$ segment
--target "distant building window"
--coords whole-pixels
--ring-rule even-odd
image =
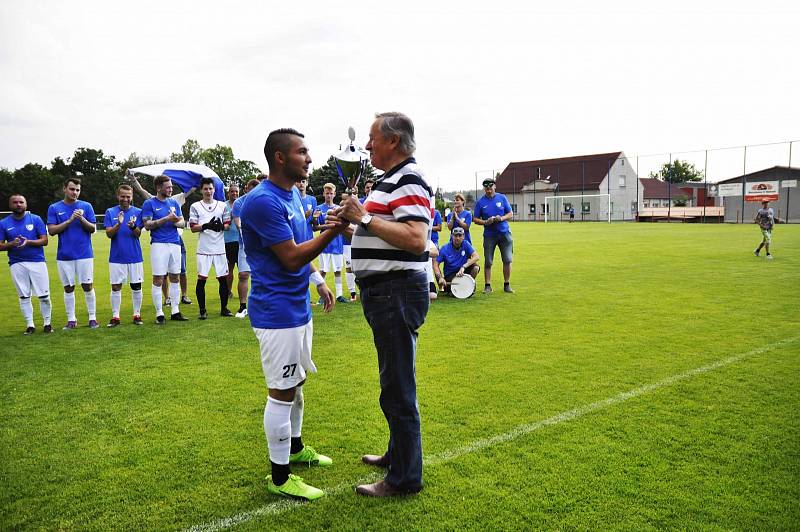
[[[511,204],[512,211],[515,215],[517,212],[517,204],[513,203],[515,204]]]
[[[591,212],[590,207],[590,202],[586,201],[583,201],[581,205],[581,210],[582,214],[587,214]]]
[[[636,201],[632,201],[631,204],[631,213],[636,213],[638,210],[638,202]]]
[[[622,188],[626,187],[626,174],[625,176],[624,174],[619,176],[619,187]]]
[[[621,165],[623,166],[625,165],[625,161],[623,158],[621,161]]]
[[[540,204],[541,211],[545,213],[545,214],[549,214],[549,204]]]
[[[529,213],[531,214],[535,214],[536,212],[536,205],[534,204],[529,204]]]
[[[566,202],[564,204],[564,212],[567,213],[571,210],[572,206],[572,203]]]

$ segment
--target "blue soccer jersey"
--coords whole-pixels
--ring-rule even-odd
[[[434,226],[442,224],[442,218],[440,212],[437,210],[435,210],[432,225]],[[438,248],[439,238],[439,231],[431,231],[431,240]]]
[[[472,223],[472,213],[466,210],[461,212],[459,216],[460,220],[468,226],[465,230],[465,240],[471,243],[470,227]],[[454,212],[452,212],[447,215],[446,221],[448,226],[454,215]],[[454,222],[453,229],[459,227],[464,228],[460,225]],[[450,238],[452,242],[452,240],[452,229]]]
[[[512,212],[510,204],[505,196],[499,193],[495,193],[494,197],[490,198],[486,196],[479,199],[475,205],[474,214],[475,217],[485,220],[493,216],[501,216],[506,214]],[[484,225],[484,236],[494,236],[507,233],[511,230],[507,221],[502,222],[490,225]]]
[[[464,240],[460,248],[456,248],[451,241],[443,245],[436,260],[440,264],[444,263],[444,276],[447,277],[458,272],[458,271],[469,259],[475,250],[470,243]]]
[[[247,195],[238,197],[234,202],[231,214],[232,217],[231,226],[235,225],[233,218],[241,218],[241,214],[242,208],[247,197]],[[240,246],[244,245],[243,244],[242,232],[237,229],[238,233],[238,238]]]
[[[290,240],[299,244],[312,238],[312,233],[304,217],[304,209],[298,191],[294,188],[288,191],[277,186],[269,180],[265,180],[245,196],[247,200],[242,206],[240,215],[244,245],[251,270],[251,290],[248,300],[248,313],[252,326],[256,328],[277,329],[299,327],[311,321],[310,293],[308,289],[310,268],[307,264],[295,271],[288,271],[269,247]]]
[[[312,214],[317,208],[318,204],[317,200],[314,196],[306,195],[305,197],[301,197],[301,201],[303,205],[305,211],[310,210]],[[309,216],[307,219],[310,227],[311,227],[313,220],[313,216]]]
[[[47,235],[47,231],[43,220],[37,215],[27,212],[18,221],[12,214],[0,220],[0,241],[4,240],[10,242],[21,236],[28,240],[34,240],[38,239],[43,235]],[[45,262],[44,248],[39,246],[26,246],[21,248],[13,248],[8,250],[8,255],[9,265],[21,262]]]
[[[93,258],[93,252],[91,240],[91,234],[84,229],[80,221],[76,219],[71,222],[64,231],[58,235],[57,260],[67,261]],[[78,200],[70,204],[62,201],[49,205],[47,217],[47,224],[59,224],[70,218],[76,209],[82,209],[84,219],[91,223],[97,223],[92,205],[84,201]]]
[[[344,241],[342,235],[338,235],[323,249],[322,253],[335,254],[343,254],[343,249]],[[328,211],[337,208],[337,205],[328,205],[324,203],[318,206],[322,214],[319,217],[317,223],[321,225],[325,223]]]
[[[166,217],[171,210],[178,216],[182,216],[180,205],[173,198],[167,198],[163,202],[156,197],[152,197],[144,202],[142,209],[141,216],[144,221],[149,219],[156,220]],[[162,225],[151,230],[151,243],[170,243],[180,245],[181,241],[178,231],[174,223],[167,222]]]
[[[124,213],[124,218],[119,229],[111,239],[109,259],[109,263],[126,264],[130,264],[143,262],[142,252],[139,238],[135,236],[134,231],[127,226],[133,217],[135,227],[142,228],[143,223],[141,214],[142,210],[131,205]],[[108,228],[116,226],[121,209],[118,205],[106,211],[104,219],[104,227]]]

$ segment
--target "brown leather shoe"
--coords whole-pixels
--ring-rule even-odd
[[[362,456],[362,462],[368,465],[384,468],[387,468],[389,465],[388,457],[384,454],[385,455],[372,455],[368,454]]]
[[[391,485],[384,480],[371,484],[360,485],[356,487],[356,492],[361,495],[375,497],[382,497],[403,496],[417,493],[421,490],[405,490],[397,488]]]

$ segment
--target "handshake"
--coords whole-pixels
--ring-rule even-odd
[[[224,226],[222,221],[220,218],[214,217],[212,220],[204,224],[200,227],[204,230],[209,230],[217,232],[220,232],[224,230]]]

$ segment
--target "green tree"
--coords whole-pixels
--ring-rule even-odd
[[[202,157],[202,149],[198,141],[194,139],[188,139],[182,146],[179,152],[171,154],[169,158],[171,162],[180,162],[198,164],[204,164]]]
[[[80,177],[82,182],[81,193],[81,199],[92,204],[96,214],[102,214],[108,208],[116,204],[116,188],[122,181],[122,176],[114,155],[106,156],[101,149],[82,148],[76,150],[69,162],[69,168],[75,175]]]
[[[658,172],[650,172],[650,177],[659,179],[671,183],[678,183],[703,181],[704,177],[704,171],[697,169],[691,162],[676,159],[670,163],[664,163]]]
[[[49,169],[39,164],[29,163],[14,171],[12,179],[12,193],[19,193],[25,196],[28,204],[28,210],[45,218],[48,206],[56,200],[63,198],[63,181],[61,177],[55,174]],[[8,195],[4,198],[5,206],[8,201]]]
[[[218,144],[212,148],[203,148],[196,139],[188,139],[182,146],[179,152],[171,154],[169,160],[173,162],[180,162],[206,165],[217,173],[225,184],[237,183],[242,189],[247,181],[258,176],[262,172],[254,162],[236,158],[231,147]]]

